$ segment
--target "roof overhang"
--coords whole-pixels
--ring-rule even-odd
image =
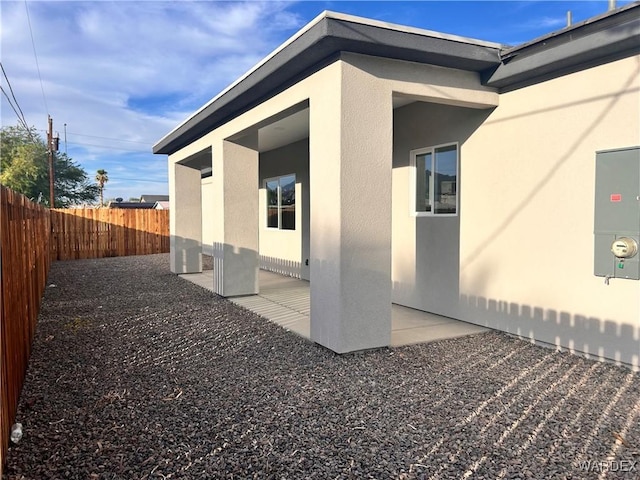
[[[513,48],[498,44],[325,11],[263,60],[155,144],[152,152],[159,154],[171,154],[338,59],[343,51],[428,64],[481,73],[482,85],[496,88],[500,92],[509,91],[582,69],[627,57],[640,52],[640,2],[636,2]]]
[[[339,58],[340,52],[349,52],[430,64],[464,70],[480,72],[499,64],[499,52],[503,45],[419,29],[406,27],[332,12],[324,12],[251,70],[159,141],[153,148],[154,153],[171,154],[233,118],[243,113]]]
[[[603,14],[526,43],[514,48],[506,49],[502,52],[500,65],[493,71],[484,72],[482,84],[497,88],[502,92],[516,89],[569,73],[640,53],[640,3],[635,3]]]

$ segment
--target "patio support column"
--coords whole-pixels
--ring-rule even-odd
[[[172,272],[177,274],[202,272],[202,257],[201,246],[202,236],[201,175],[199,170],[182,165],[175,162],[169,170],[170,210],[170,268]]]
[[[381,86],[381,82],[345,62],[338,61],[326,69],[332,77],[310,99],[310,160],[311,248],[310,291],[311,299],[310,332],[312,340],[340,353],[390,345],[391,331],[391,216],[392,134],[393,113],[391,92]]]
[[[250,295],[258,293],[259,248],[258,217],[258,153],[257,149],[220,139],[214,146],[214,184],[215,198],[213,208],[215,212],[213,220],[215,224],[214,250],[214,292],[224,296]]]

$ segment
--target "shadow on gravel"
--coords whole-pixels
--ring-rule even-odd
[[[54,263],[50,273],[32,357],[17,419],[24,424],[24,438],[8,452],[7,479],[75,478],[82,479],[221,478],[299,479],[306,478],[597,478],[606,470],[611,477],[635,479],[640,475],[640,433],[637,428],[640,412],[640,376],[626,369],[544,349],[497,333],[492,333],[394,349],[386,349],[338,356],[168,272],[168,254]]]

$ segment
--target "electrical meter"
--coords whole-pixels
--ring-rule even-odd
[[[615,257],[620,258],[632,258],[637,254],[638,250],[638,246],[637,242],[633,239],[628,237],[620,237],[613,242],[611,246],[611,251]]]
[[[614,278],[640,280],[640,146],[635,146],[596,152],[594,220],[594,274],[607,280]]]

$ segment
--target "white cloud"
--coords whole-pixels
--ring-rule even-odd
[[[64,122],[69,131],[88,135],[143,142],[148,145],[77,137],[80,142],[121,148],[146,149],[149,153],[153,143],[251,67],[306,22],[287,10],[290,2],[159,2],[147,1],[125,2],[27,2],[42,80],[40,85],[24,2],[2,2],[2,62],[28,122],[44,130],[47,112],[54,118],[54,128],[62,133]],[[82,150],[75,146],[69,154],[91,174],[111,157],[121,158],[124,151],[88,146]],[[162,163],[162,174],[166,180],[166,166],[163,158],[148,154],[145,159],[137,158],[139,164],[148,162],[155,170]],[[4,98],[2,104],[2,125],[15,125],[17,119]],[[126,170],[131,177],[149,175],[138,165],[129,165]],[[119,196],[136,196],[141,193],[136,190]],[[114,169],[110,189],[115,189]],[[48,112],[44,105],[42,87],[45,93]]]
[[[544,29],[563,28],[566,24],[566,16],[559,17],[552,17],[544,16],[525,23],[522,26],[523,29],[529,30],[540,29],[538,28]]]

